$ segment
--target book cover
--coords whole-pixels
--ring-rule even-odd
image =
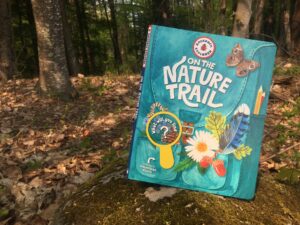
[[[275,43],[202,33],[153,25],[149,27],[142,72],[142,76],[139,101],[137,110],[128,168],[128,179],[142,181],[244,199],[250,199],[254,198],[258,169],[259,159],[270,86],[276,51]]]

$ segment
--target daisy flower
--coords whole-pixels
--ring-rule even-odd
[[[217,140],[213,137],[213,135],[208,132],[202,131],[196,131],[196,133],[194,137],[188,139],[187,142],[189,145],[185,147],[185,150],[190,158],[197,162],[199,162],[205,157],[209,157],[213,158],[215,155],[214,149],[215,150],[219,149],[219,144]]]

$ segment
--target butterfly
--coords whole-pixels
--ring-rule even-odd
[[[226,58],[226,65],[229,67],[236,67],[236,75],[240,77],[242,77],[246,76],[251,72],[256,70],[260,65],[259,61],[258,63],[257,61],[244,59],[244,51],[241,45],[239,44],[240,43],[236,44],[232,50],[231,54],[229,54]]]

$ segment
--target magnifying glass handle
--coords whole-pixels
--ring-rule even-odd
[[[172,167],[174,164],[174,158],[171,146],[169,145],[165,146],[161,146],[160,149],[160,164],[164,169],[168,169]]]

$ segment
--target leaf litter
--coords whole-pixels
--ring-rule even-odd
[[[136,75],[114,77],[86,77],[82,76],[71,79],[80,93],[79,99],[73,102],[63,102],[51,99],[38,97],[34,89],[37,79],[9,81],[6,85],[0,87],[0,213],[0,224],[48,224],[51,220],[55,211],[62,199],[76,191],[79,185],[85,182],[96,173],[108,162],[123,155],[129,150],[132,130],[132,121],[138,96],[140,76]],[[292,176],[294,184],[297,179],[295,171],[291,176],[285,168],[300,169],[300,151],[297,147],[280,155],[281,150],[296,144],[300,138],[300,109],[300,79],[296,76],[289,78],[278,76],[274,80],[273,90],[276,93],[281,90],[286,100],[271,94],[266,121],[260,168],[263,173],[279,172],[284,182]],[[155,199],[160,199],[159,195],[155,192]],[[152,197],[153,190],[148,190],[148,191]],[[115,176],[123,176],[123,172]]]

